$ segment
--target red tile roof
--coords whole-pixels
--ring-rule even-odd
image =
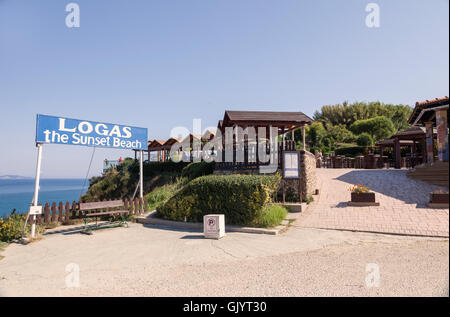
[[[442,104],[448,104],[449,102],[449,98],[448,96],[444,96],[444,97],[432,99],[433,100],[428,100],[416,102],[416,106],[423,107],[431,105]]]
[[[413,124],[416,120],[422,111],[422,110],[442,105],[448,105],[449,103],[449,98],[448,96],[444,96],[444,97],[421,101],[416,102],[415,107],[408,120],[408,123]]]

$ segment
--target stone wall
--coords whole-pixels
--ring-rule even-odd
[[[317,187],[316,164],[316,160],[315,155],[307,151],[301,151],[301,168],[303,195],[308,197],[314,194]]]
[[[317,187],[316,170],[316,160],[315,155],[307,151],[300,151],[300,158],[301,174],[300,182],[301,180],[302,195],[304,200],[314,194]],[[295,195],[294,196],[298,197],[299,183],[299,179],[282,179],[280,189],[283,186],[285,186],[286,199],[289,200],[289,196]]]

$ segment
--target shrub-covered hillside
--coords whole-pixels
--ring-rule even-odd
[[[174,194],[169,200],[157,208],[158,216],[167,219],[179,221],[184,221],[201,222],[204,215],[211,213],[220,213],[225,214],[227,224],[246,225],[251,225],[261,218],[264,208],[268,204],[272,202],[277,190],[280,178],[279,175],[264,176],[260,175],[210,175],[208,176],[200,177],[188,183]]]
[[[134,193],[139,180],[139,163],[130,158],[127,158],[115,168],[110,170],[100,177],[94,177],[90,179],[90,186],[87,192],[82,199],[84,201],[95,201],[109,199],[119,199],[127,197],[131,197]],[[193,179],[196,177],[212,173],[214,169],[214,163],[207,163],[203,162],[197,163],[182,162],[176,163],[170,161],[168,162],[151,162],[143,165],[144,187],[144,193],[149,193],[155,188],[171,184],[176,183],[179,178]]]

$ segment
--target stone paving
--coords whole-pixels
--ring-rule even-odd
[[[429,193],[436,189],[447,189],[406,177],[406,170],[369,170],[347,169],[317,169],[318,185],[320,189],[320,196],[315,196],[315,201],[311,203],[305,212],[299,217],[293,226],[316,228],[374,232],[439,237],[449,237],[449,209],[436,209],[428,208]],[[347,202],[351,199],[349,188],[355,184],[359,184],[367,186],[376,193],[376,200],[381,206],[359,207],[348,206]]]

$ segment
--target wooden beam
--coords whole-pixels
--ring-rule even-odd
[[[394,148],[395,158],[395,167],[396,169],[400,169],[401,167],[401,158],[400,143],[398,138],[399,137],[395,138],[395,144]]]

